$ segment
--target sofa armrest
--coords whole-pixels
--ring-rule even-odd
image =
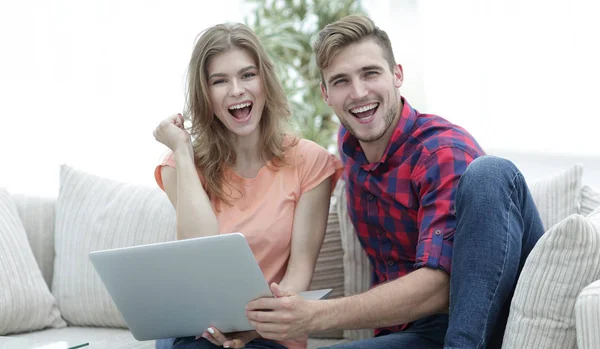
[[[575,306],[576,327],[577,339],[577,345],[579,349],[595,349],[600,348],[600,333],[598,327],[600,323],[600,280],[598,280],[584,288],[577,298]]]
[[[27,234],[29,243],[35,257],[37,263],[48,286],[51,290],[54,262],[54,240],[55,210],[56,198],[47,198],[18,194],[13,196],[20,217]]]

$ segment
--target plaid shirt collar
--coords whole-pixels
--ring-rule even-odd
[[[414,126],[419,113],[409,105],[410,104],[401,96],[402,105],[402,109],[399,121],[390,139],[382,157],[378,162],[369,163],[361,147],[359,141],[347,131],[342,141],[342,150],[345,155],[363,168],[368,171],[372,171],[376,170],[379,164],[383,163],[399,149],[409,137]]]

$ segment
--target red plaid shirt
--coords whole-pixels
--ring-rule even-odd
[[[341,126],[338,137],[341,159],[345,166],[344,175],[349,213],[359,239],[370,260],[373,271],[373,286],[399,278],[421,267],[438,268],[450,273],[454,232],[456,227],[454,204],[456,191],[460,177],[471,161],[485,153],[468,132],[438,116],[419,113],[403,99],[403,108],[399,121],[380,162],[369,163],[357,139]],[[407,324],[387,328],[377,329],[376,334],[401,331],[406,328]]]

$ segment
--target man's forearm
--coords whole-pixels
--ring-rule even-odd
[[[316,310],[312,322],[314,330],[376,328],[408,323],[433,314],[447,312],[449,297],[449,275],[443,271],[426,268],[421,268],[399,279],[383,284],[364,293],[352,296],[324,301],[315,301],[314,305]]]

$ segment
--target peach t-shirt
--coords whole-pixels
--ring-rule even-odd
[[[314,142],[301,139],[286,151],[286,165],[276,167],[269,162],[260,170],[255,178],[243,178],[230,169],[225,173],[232,195],[231,206],[221,203],[217,205],[210,200],[218,221],[220,234],[240,232],[244,235],[268,283],[281,281],[285,274],[290,253],[295,207],[301,195],[313,189],[325,179],[331,176],[333,189],[341,174],[342,163],[336,157]],[[176,166],[173,155],[169,152],[155,171],[155,177],[159,186],[164,190],[161,174],[161,166]],[[306,341],[288,341],[281,343],[291,348],[306,348]],[[201,180],[204,185],[204,178],[199,174]]]

